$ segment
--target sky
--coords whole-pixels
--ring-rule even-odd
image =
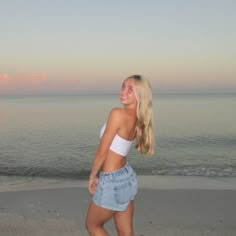
[[[236,92],[236,0],[230,0],[121,0],[50,0],[0,0],[0,94],[62,94],[95,93],[115,93],[119,91],[122,81],[130,75],[139,74],[148,79],[155,93],[190,92]]]

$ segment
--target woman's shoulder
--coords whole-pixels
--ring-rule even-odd
[[[114,122],[114,120],[119,123],[121,122],[122,123],[127,121],[136,120],[136,112],[134,110],[121,108],[113,108],[110,113],[110,117],[112,117]]]
[[[122,119],[124,119],[126,114],[125,113],[125,109],[121,108],[112,108],[109,115],[109,120],[113,121],[114,122],[121,123],[119,122],[124,120]]]
[[[126,115],[126,110],[123,108],[112,108],[111,112],[110,113],[111,115],[121,118],[123,118],[121,117]]]

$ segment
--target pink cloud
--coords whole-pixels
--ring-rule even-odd
[[[79,92],[81,85],[80,79],[78,75],[73,75],[66,78],[55,78],[49,79],[48,73],[36,73],[30,74],[22,73],[18,73],[14,75],[11,75],[7,73],[2,73],[0,76],[0,93],[6,94],[11,93],[9,94],[16,93],[70,93]]]
[[[45,83],[48,79],[48,77],[46,73],[40,73],[28,74],[20,73],[13,75],[11,75],[7,73],[3,73],[1,74],[0,75],[0,92],[7,93],[9,92],[26,91],[34,90],[40,87],[45,84]]]

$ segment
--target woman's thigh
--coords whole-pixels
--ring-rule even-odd
[[[88,210],[86,220],[86,225],[91,227],[92,226],[97,226],[102,225],[115,214],[115,211],[104,208],[101,207],[96,205],[93,201],[91,201]]]
[[[114,215],[114,219],[117,230],[117,231],[121,233],[120,235],[133,235],[133,221],[134,205],[134,201],[130,201],[128,208],[124,211],[116,212]],[[122,230],[123,234],[121,232]]]

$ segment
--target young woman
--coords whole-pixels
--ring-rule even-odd
[[[100,132],[100,142],[94,158],[89,180],[89,192],[93,195],[92,200],[89,206],[86,219],[86,227],[91,236],[105,236],[109,235],[103,226],[106,221],[112,217],[114,217],[115,226],[119,236],[134,236],[134,232],[132,223],[133,217],[135,195],[137,194],[137,177],[131,166],[127,162],[126,157],[134,140],[136,140],[135,148],[142,154],[152,155],[154,151],[153,117],[152,110],[152,92],[149,82],[138,75],[133,75],[124,80],[120,92],[120,102],[124,108],[115,108],[111,110],[109,117],[107,121],[102,128]],[[96,177],[99,172],[99,178]]]

